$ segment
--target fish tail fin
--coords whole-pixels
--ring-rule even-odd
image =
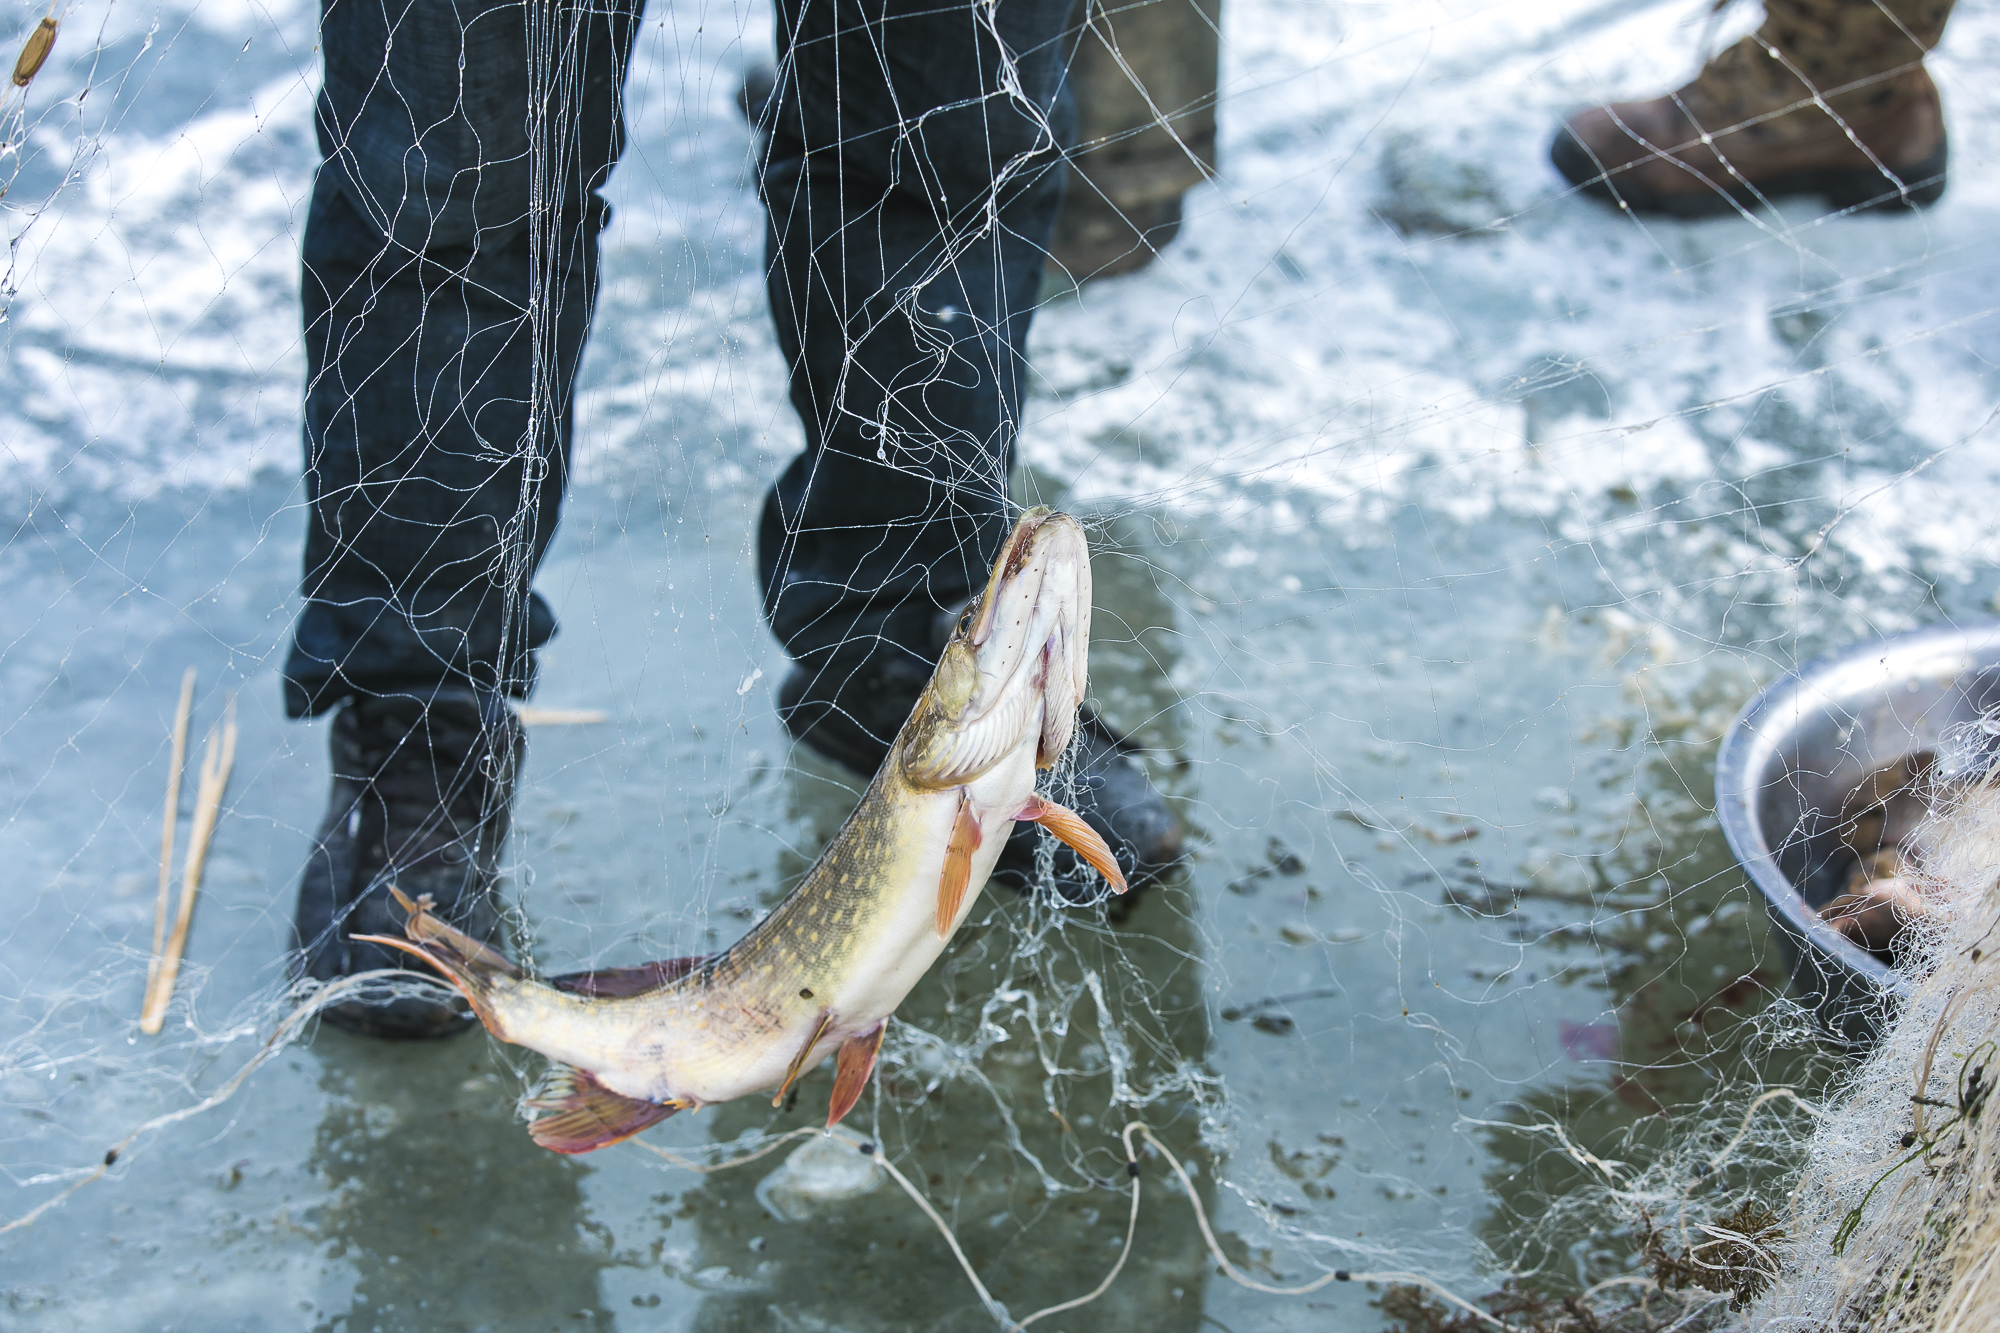
[[[405,925],[406,941],[387,936],[357,935],[352,939],[384,945],[418,957],[440,971],[465,997],[483,1024],[498,1036],[499,1028],[491,1003],[495,981],[523,979],[521,969],[496,950],[431,915],[433,901],[427,893],[414,901],[393,885],[389,891],[409,915]]]

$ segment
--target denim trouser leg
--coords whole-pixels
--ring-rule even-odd
[[[450,683],[524,694],[533,677],[533,652],[554,633],[553,616],[527,585],[555,529],[566,478],[573,381],[595,296],[597,238],[608,213],[597,193],[622,148],[621,85],[642,0],[611,0],[587,11],[550,0],[326,0],[320,22],[326,71],[316,119],[323,160],[309,207],[304,246],[306,540],[302,611],[284,673],[286,708],[293,717],[318,713],[352,695],[431,691]],[[538,184],[530,174],[530,40],[544,81],[563,90],[537,156],[561,166]],[[545,302],[539,347],[530,317],[531,295]],[[537,355],[547,404],[530,404]],[[531,208],[544,244],[538,254],[529,227]],[[537,268],[550,276],[537,293],[530,279]]]
[[[1065,94],[1063,33],[1075,0],[778,0],[778,86],[763,123],[770,137],[761,183],[769,214],[767,257],[770,304],[808,446],[784,471],[767,498],[759,532],[760,573],[770,625],[796,660],[841,675],[834,661],[905,651],[929,669],[934,614],[981,586],[1008,528],[1007,489],[1022,390],[1023,346],[1063,188],[1063,156],[1074,112]]]

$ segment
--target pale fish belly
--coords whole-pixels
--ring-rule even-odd
[[[950,822],[957,818],[956,792],[939,802],[944,834],[927,841],[925,853],[895,901],[886,904],[878,927],[858,955],[832,1002],[836,1011],[854,1031],[864,1030],[893,1013],[941,955],[949,941],[936,933],[936,912]],[[973,855],[969,889],[952,930],[971,912],[1012,830],[1013,818],[1035,790],[1035,748],[1032,736],[970,787],[971,798],[981,815],[981,842]]]
[[[598,1080],[614,1092],[657,1102],[717,1103],[778,1088],[827,1009],[832,1017],[799,1072],[809,1071],[835,1052],[842,1042],[869,1029],[889,1015],[934,962],[944,943],[935,933],[936,894],[956,805],[955,797],[926,794],[910,802],[897,802],[896,817],[927,825],[905,843],[915,849],[882,892],[878,908],[844,945],[839,978],[830,985],[819,980],[817,1003],[800,1004],[792,990],[797,978],[789,969],[776,984],[783,993],[741,994],[727,986],[693,995],[660,996],[652,1002],[651,1020],[632,1032],[617,1054],[595,1066]],[[974,867],[976,878],[989,873],[999,848],[982,846]],[[767,1025],[752,1014],[784,1014],[783,1022]]]
[[[901,827],[889,834],[874,821],[843,831],[848,837],[893,837],[910,852],[880,887],[877,906],[841,946],[836,979],[818,981],[817,1003],[799,1004],[792,968],[751,992],[738,989],[746,983],[638,998],[607,1032],[601,1006],[588,1024],[563,1023],[567,1014],[543,1016],[541,1039],[521,1042],[555,1058],[590,1070],[610,1091],[659,1103],[712,1104],[779,1088],[808,1040],[814,1041],[799,1073],[815,1068],[850,1038],[867,1032],[890,1016],[938,959],[949,940],[937,932],[936,916],[948,845],[959,806],[958,788],[940,792],[900,792],[883,815]],[[1029,737],[967,788],[981,824],[981,842],[973,854],[969,887],[952,931],[975,904],[1013,828],[1013,818],[1035,791],[1036,728]],[[830,1021],[814,1040],[824,1010]],[[563,1029],[582,1040],[570,1041],[560,1039]]]
[[[694,996],[676,996],[671,1008],[663,1005],[653,1021],[640,1028],[613,1062],[597,1069],[597,1079],[614,1092],[661,1103],[678,1102],[700,1105],[723,1102],[777,1085],[794,1054],[811,1033],[811,1022],[761,1023],[750,1018],[751,1007],[733,1005],[727,989]]]

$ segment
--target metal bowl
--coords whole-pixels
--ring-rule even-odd
[[[1860,947],[1822,920],[1817,911],[1838,895],[1855,858],[1837,836],[1845,807],[1866,778],[1891,765],[1928,752],[1964,764],[1965,737],[2000,705],[2000,623],[1933,628],[1859,646],[1812,663],[1761,691],[1740,713],[1723,738],[1716,769],[1717,814],[1736,858],[1763,896],[1784,949],[1797,993],[1816,1010],[1831,1035],[1852,1045],[1869,1045],[1910,983],[1883,955]]]

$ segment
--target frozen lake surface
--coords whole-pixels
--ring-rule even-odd
[[[1187,876],[1121,914],[1057,910],[996,892],[903,1011],[881,1087],[854,1115],[942,1210],[995,1296],[1017,1315],[1089,1290],[1117,1255],[1126,1207],[1116,1130],[1141,1115],[1190,1159],[1231,1255],[1265,1282],[1300,1282],[1329,1267],[1420,1272],[1478,1294],[1510,1263],[1592,1281],[1624,1263],[1615,1240],[1523,1238],[1568,1169],[1539,1123],[1602,1144],[1692,1098],[1737,1056],[1736,1027],[1783,989],[1782,964],[1711,820],[1708,771],[1722,727],[1761,682],[1827,648],[1923,623],[1992,615],[2000,462],[1995,462],[2000,116],[1982,76],[2000,55],[2000,15],[1965,6],[1933,61],[1954,135],[1951,190],[1921,217],[1823,218],[1812,206],[1695,224],[1643,222],[1566,194],[1542,155],[1554,123],[1577,104],[1664,88],[1690,71],[1700,21],[1675,5],[1359,5],[1227,0],[1221,178],[1191,194],[1183,235],[1151,270],[1050,295],[1037,321],[1021,490],[1092,520],[1098,587],[1093,687],[1109,717],[1144,740],[1199,849]],[[0,1222],[55,1196],[144,1119],[197,1103],[250,1058],[278,1016],[294,882],[325,795],[325,727],[284,722],[276,686],[299,561],[297,250],[312,167],[313,5],[111,6],[85,0],[26,100],[33,128],[4,201],[14,248],[0,440],[0,848],[14,888],[0,943]],[[579,481],[540,586],[563,620],[536,703],[606,711],[606,724],[534,729],[508,866],[519,946],[550,971],[698,952],[734,938],[805,869],[854,799],[852,780],[792,750],[771,711],[784,660],[757,620],[749,529],[764,483],[798,444],[759,279],[762,228],[733,91],[770,41],[763,7],[655,0],[630,83],[633,141],[613,183],[602,305],[580,388]],[[329,1030],[284,1051],[224,1104],[139,1140],[101,1180],[0,1242],[0,1321],[14,1329],[976,1329],[992,1327],[936,1231],[893,1186],[789,1214],[758,1189],[783,1158],[700,1177],[632,1145],[569,1161],[534,1148],[514,1111],[539,1061],[476,1034],[434,1047],[367,1044]],[[197,739],[236,691],[243,736],[174,1011],[161,1038],[138,1035],[171,716],[185,667],[198,668]],[[1152,1169],[1131,1264],[1100,1304],[1042,1327],[1266,1330],[1376,1327],[1363,1285],[1276,1300],[1218,1279],[1183,1199]],[[743,1103],[669,1121],[646,1140],[676,1151],[796,1128],[823,1114],[824,1074],[790,1111]],[[1788,1069],[1811,1043],[1778,1022],[1760,1057]]]

